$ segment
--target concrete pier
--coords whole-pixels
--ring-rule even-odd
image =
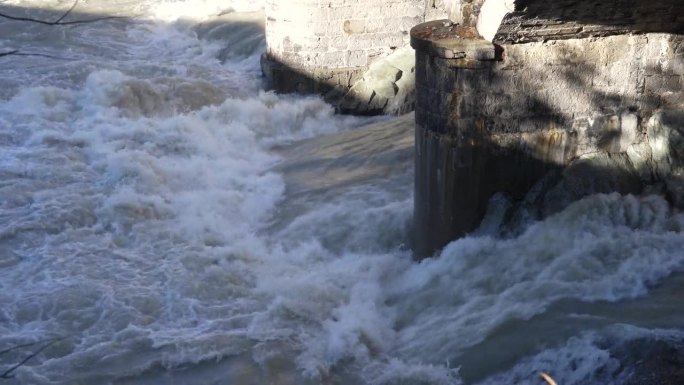
[[[684,107],[684,19],[670,16],[666,23],[657,17],[684,13],[683,5],[674,0],[656,0],[648,6],[629,0],[621,0],[624,6],[621,12],[614,12],[615,1],[582,2],[564,1],[550,3],[530,0],[505,17],[493,43],[481,38],[474,28],[447,20],[424,23],[411,30],[411,43],[416,51],[416,81],[415,250],[417,258],[428,257],[452,240],[477,229],[493,193],[502,192],[514,200],[533,199],[538,206],[540,216],[547,215],[588,194],[613,191],[638,194],[647,186],[670,180],[665,189],[676,184],[676,173],[658,172],[654,155],[662,138],[654,137],[653,116]],[[530,197],[529,192],[534,187],[537,196]],[[605,7],[598,17],[591,15]]]

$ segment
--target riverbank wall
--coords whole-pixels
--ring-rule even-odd
[[[551,5],[530,1],[516,3],[516,11],[506,15],[492,42],[482,39],[475,28],[445,20],[421,24],[412,30],[412,45],[416,52],[416,79],[415,250],[418,257],[429,256],[452,240],[475,230],[485,214],[489,200],[496,193],[504,193],[511,201],[527,203],[533,209],[532,216],[545,216],[588,194],[615,192],[637,194],[653,190],[666,194],[673,204],[682,207],[684,79],[684,18],[684,6],[676,1],[655,1],[649,6],[626,0],[617,13],[612,2],[594,2],[590,4],[561,0]]]
[[[268,48],[262,59],[262,70],[276,92],[320,93],[342,113],[365,114],[401,114],[415,109],[415,249],[417,258],[432,255],[450,241],[477,229],[493,196],[503,196],[518,208],[505,215],[513,221],[547,216],[588,194],[615,192],[626,194],[663,193],[677,207],[684,207],[684,117],[684,4],[677,0],[598,0],[594,2],[522,0],[294,0],[286,5],[274,0],[266,1],[266,36]]]
[[[413,109],[413,53],[409,46],[411,28],[427,20],[446,17],[446,6],[443,0],[336,0],[323,2],[316,0],[294,0],[285,3],[277,0],[267,0],[265,9],[267,50],[262,57],[262,70],[271,89],[281,93],[295,92],[325,95],[327,100],[339,106],[340,111],[359,114],[404,113]],[[389,55],[394,57],[383,62]],[[358,84],[356,88],[350,93],[351,88]]]

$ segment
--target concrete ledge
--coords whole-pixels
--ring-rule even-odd
[[[463,27],[453,23],[448,20],[437,20],[418,25],[411,30],[411,46],[415,49],[432,56],[445,59],[450,59],[461,60],[464,64],[470,61],[492,61],[497,60],[497,52],[495,46],[491,43],[481,38],[474,27]]]

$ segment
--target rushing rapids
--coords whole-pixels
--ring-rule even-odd
[[[506,202],[494,201],[483,226],[473,235],[449,244],[438,257],[414,264],[411,259],[413,147],[411,117],[393,121],[338,116],[319,98],[277,95],[262,91],[257,58],[264,47],[258,3],[243,1],[117,1],[80,3],[66,20],[126,16],[77,25],[53,26],[6,20],[0,21],[0,51],[22,53],[0,57],[0,369],[9,384],[539,384],[538,372],[550,372],[560,385],[620,384],[629,376],[636,354],[659,342],[681,343],[684,309],[679,297],[684,283],[684,217],[658,196],[595,195],[541,222],[524,222],[506,238],[496,232]],[[55,21],[71,4],[12,0],[0,3],[0,12]]]

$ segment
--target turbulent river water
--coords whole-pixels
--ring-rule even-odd
[[[315,97],[281,96],[262,91],[258,57],[264,48],[261,6],[257,1],[100,0],[79,3],[65,21],[111,16],[127,17],[61,27],[0,19],[0,52],[18,51],[0,58],[0,372],[9,372],[1,384],[539,384],[538,372],[550,372],[561,385],[619,384],[628,374],[636,353],[659,341],[681,342],[683,321],[684,217],[657,196],[594,195],[543,221],[521,224],[514,237],[496,236],[497,209],[477,233],[448,245],[438,257],[416,264],[410,259],[413,180],[411,117],[389,122],[334,115],[331,107]],[[70,1],[1,1],[0,13],[56,21],[71,5]]]

